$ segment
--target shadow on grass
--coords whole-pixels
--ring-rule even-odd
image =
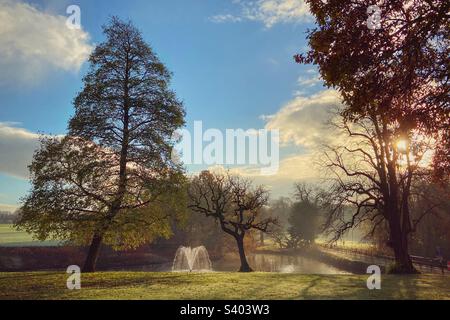
[[[362,276],[317,276],[311,279],[308,285],[299,292],[298,298],[309,300],[325,299],[354,300],[406,300],[429,299],[447,299],[443,293],[450,289],[448,280],[440,283],[439,279],[416,276],[390,276],[382,275],[381,290],[368,290],[366,283],[367,278]]]
[[[177,299],[221,299],[225,298],[244,299],[305,299],[309,300],[326,299],[371,299],[384,300],[393,299],[397,300],[412,299],[450,299],[450,281],[449,277],[423,276],[400,276],[382,275],[381,290],[368,290],[366,283],[368,276],[348,275],[336,275],[332,276],[260,273],[249,274],[229,273],[192,274],[184,273],[113,273],[82,274],[82,290],[71,291],[66,288],[67,274],[63,273],[36,273],[14,274],[0,274],[0,299],[137,299],[156,299],[160,298]]]
[[[186,276],[185,274],[162,274],[157,276],[152,273],[143,273],[141,274],[137,274],[121,276],[110,276],[108,273],[105,277],[99,278],[94,274],[85,276],[83,282],[83,287],[91,289],[115,289],[123,287],[136,287],[162,285],[178,286],[183,285],[187,285],[193,282],[196,277],[193,275]]]
[[[311,290],[316,289],[317,286],[320,281],[321,283],[321,277],[317,276],[315,277],[314,277],[309,285],[301,291],[299,297],[302,299],[313,299],[317,296],[315,295],[310,293]]]

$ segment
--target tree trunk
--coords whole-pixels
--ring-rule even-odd
[[[89,273],[95,272],[97,260],[100,252],[100,250],[102,243],[103,236],[96,234],[94,234],[88,253],[82,272]]]
[[[395,260],[395,267],[391,271],[391,273],[404,274],[411,274],[418,273],[414,267],[410,256],[408,252],[408,240],[407,236],[400,226],[400,222],[398,217],[394,216],[395,217],[391,217],[391,220],[389,224],[390,228],[390,235],[392,248],[394,252]]]
[[[239,271],[240,272],[251,272],[253,271],[249,265],[246,258],[244,247],[244,236],[238,236],[236,239],[239,251],[240,261],[241,265]]]
[[[411,258],[408,252],[407,244],[403,243],[403,241],[400,243],[393,243],[394,248],[395,262],[395,267],[393,271],[392,269],[392,273],[407,274],[413,274],[418,273],[418,272],[413,265]]]

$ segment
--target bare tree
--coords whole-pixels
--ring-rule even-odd
[[[384,117],[377,115],[369,115],[351,122],[343,121],[335,124],[337,128],[342,130],[349,136],[345,146],[327,147],[324,164],[329,169],[333,176],[334,183],[326,194],[324,200],[328,205],[329,214],[325,226],[328,232],[333,235],[332,241],[339,239],[350,229],[367,222],[372,225],[371,234],[383,223],[387,222],[389,233],[388,245],[393,249],[397,268],[393,272],[408,273],[416,272],[408,252],[408,238],[422,218],[413,219],[410,210],[410,199],[413,192],[412,187],[414,179],[429,174],[423,159],[431,149],[430,142],[422,136],[415,135],[413,130],[401,123],[388,123]],[[430,211],[426,209],[420,216],[424,216]],[[355,208],[350,213],[348,208]]]
[[[236,240],[241,264],[239,272],[251,272],[252,270],[247,261],[244,246],[244,239],[247,233],[251,230],[257,230],[263,232],[269,232],[270,227],[276,223],[276,219],[270,217],[262,218],[261,215],[262,209],[268,204],[268,192],[261,186],[253,188],[251,182],[238,176],[233,176],[226,174],[213,173],[208,171],[203,171],[200,175],[192,180],[188,191],[190,200],[189,208],[196,212],[203,214],[207,217],[213,217],[219,222],[222,230],[233,237]]]
[[[318,205],[320,201],[320,198],[321,190],[315,186],[303,182],[299,182],[294,184],[294,198],[297,200],[302,202],[305,201]]]

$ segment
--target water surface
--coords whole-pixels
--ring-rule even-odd
[[[321,262],[319,262],[308,257],[302,256],[277,255],[275,254],[263,254],[260,253],[256,254],[248,255],[248,262],[254,271],[265,272],[295,273],[306,274],[345,274],[346,272]],[[226,258],[212,263],[214,271],[235,271],[239,269],[239,258]]]

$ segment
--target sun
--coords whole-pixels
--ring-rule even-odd
[[[398,151],[404,153],[406,153],[408,148],[408,144],[407,140],[401,139],[397,141],[396,146]]]

